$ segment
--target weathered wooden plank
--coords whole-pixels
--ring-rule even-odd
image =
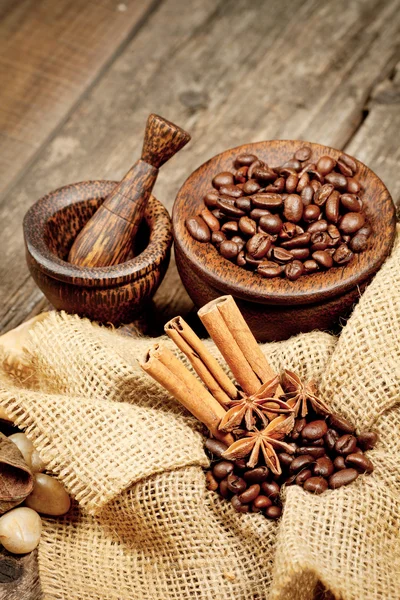
[[[16,0],[4,2],[0,9],[0,172],[0,195],[31,160],[56,127],[64,120],[80,96],[95,80],[130,33],[154,4],[154,0],[128,0],[124,3],[119,3],[114,0],[104,0],[100,3],[83,0],[35,0]]]
[[[97,177],[120,178],[140,151],[142,131],[148,112],[156,111],[177,122],[192,132],[193,142],[163,168],[154,192],[170,209],[177,190],[186,176],[204,160],[217,152],[245,141],[278,138],[301,138],[343,147],[360,124],[366,102],[374,86],[390,72],[398,58],[398,49],[393,42],[399,37],[400,17],[397,0],[366,0],[349,3],[344,0],[323,4],[315,0],[297,0],[266,4],[262,1],[228,0],[216,5],[210,1],[187,3],[183,0],[167,0],[154,12],[147,25],[132,41],[110,70],[49,145],[0,209],[0,219],[7,214],[9,223],[3,236],[5,246],[0,294],[0,324],[4,329],[14,326],[25,317],[27,304],[31,312],[40,295],[29,278],[24,264],[20,226],[24,209],[36,198],[50,189],[71,181]],[[185,313],[192,305],[181,288],[176,272],[172,267],[156,298],[160,321],[177,312]]]

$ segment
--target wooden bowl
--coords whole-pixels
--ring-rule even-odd
[[[282,340],[300,332],[306,332],[315,329],[330,330],[341,317],[346,316],[363,289],[377,271],[391,250],[395,233],[395,209],[390,194],[381,180],[367,167],[358,161],[358,177],[365,190],[363,197],[366,214],[373,228],[367,249],[353,258],[347,265],[304,276],[294,282],[282,278],[264,279],[255,273],[241,268],[222,257],[211,243],[200,243],[190,236],[185,225],[185,219],[197,215],[204,206],[202,197],[210,189],[213,176],[222,171],[233,171],[234,158],[240,153],[253,153],[272,167],[281,165],[292,157],[295,151],[305,144],[301,141],[278,141],[274,140],[243,145],[226,151],[210,159],[189,176],[177,195],[173,210],[173,229],[177,267],[184,285],[195,304],[199,307],[221,295],[230,294],[234,296],[256,338],[261,341]],[[335,149],[317,144],[306,144],[311,146],[313,163],[321,156],[328,155],[337,160],[341,152]]]
[[[151,197],[135,243],[135,258],[114,266],[95,268],[78,267],[66,261],[72,243],[81,229],[116,185],[114,181],[86,181],[57,189],[39,200],[29,209],[24,219],[24,234],[28,267],[36,283],[56,309],[78,314],[94,320],[116,324],[128,323],[140,314],[159,286],[168,267],[172,240],[170,216],[161,203]]]

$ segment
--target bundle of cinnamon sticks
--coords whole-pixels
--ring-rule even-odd
[[[228,408],[229,402],[240,397],[239,390],[196,334],[179,315],[165,325],[165,331],[187,358],[201,380],[201,383],[165,345],[158,343],[150,348],[141,367],[169,392],[199,420],[207,427],[213,436],[229,445],[234,441],[232,434],[222,432],[218,427]],[[248,395],[256,393],[264,383],[274,378],[275,374],[262,353],[260,348],[238,308],[232,296],[222,296],[202,307],[198,312],[199,317],[224,358],[239,386]],[[283,392],[279,385],[275,394],[278,398]]]

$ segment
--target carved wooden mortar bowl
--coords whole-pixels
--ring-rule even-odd
[[[168,213],[159,201],[151,197],[135,242],[135,258],[114,266],[95,268],[78,267],[66,261],[68,253],[75,237],[104,200],[118,183],[111,181],[87,181],[63,187],[38,200],[28,211],[24,219],[24,233],[28,266],[35,282],[55,308],[103,322],[117,324],[130,322],[141,313],[158,288],[168,267],[172,242],[171,223]]]
[[[266,279],[242,268],[222,257],[211,243],[201,243],[193,239],[186,229],[185,220],[189,217],[197,215],[204,206],[202,197],[211,187],[211,179],[220,171],[233,171],[234,158],[240,153],[253,153],[273,168],[283,164],[305,143],[301,141],[267,141],[243,145],[226,151],[210,159],[189,176],[177,195],[173,210],[173,227],[176,261],[180,275],[185,287],[195,304],[199,307],[221,295],[230,294],[234,296],[256,338],[261,341],[283,340],[295,334],[316,329],[331,330],[341,317],[346,317],[363,290],[389,254],[392,247],[395,233],[395,210],[390,194],[381,180],[367,167],[358,161],[358,178],[365,190],[362,196],[366,214],[373,229],[366,250],[354,256],[351,262],[344,266],[304,276],[293,282],[282,278]],[[317,144],[306,144],[312,147],[312,161],[316,163],[320,156],[328,155],[337,160],[342,152],[335,149]]]

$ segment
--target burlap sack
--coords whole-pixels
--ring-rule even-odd
[[[20,365],[6,361],[0,374],[0,403],[33,440],[51,471],[61,479],[75,500],[71,512],[64,518],[44,518],[44,533],[39,549],[40,574],[45,598],[77,600],[135,599],[146,600],[226,599],[244,600],[279,599],[311,600],[319,580],[338,598],[361,600],[400,599],[399,481],[400,477],[400,346],[400,244],[398,239],[393,254],[367,289],[339,338],[317,332],[262,347],[277,372],[285,366],[319,382],[323,398],[362,428],[373,428],[380,433],[380,442],[370,454],[376,468],[372,476],[362,476],[350,486],[315,497],[294,486],[286,490],[284,514],[279,523],[269,521],[259,514],[236,514],[230,504],[206,489],[203,468],[207,465],[200,425],[140,369],[136,361],[149,346],[149,339],[127,337],[75,317],[53,313],[34,327]],[[219,356],[212,343],[207,343],[213,354]]]

